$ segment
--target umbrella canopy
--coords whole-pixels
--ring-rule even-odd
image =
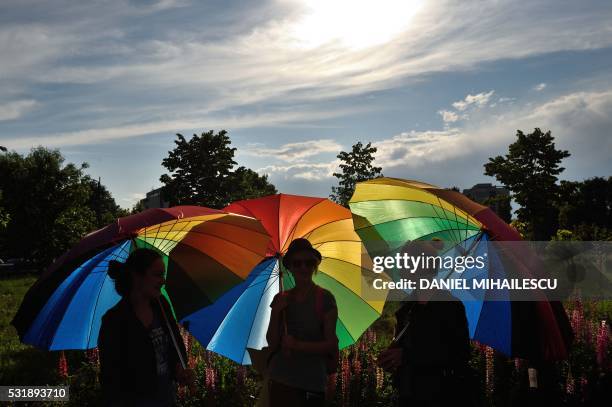
[[[212,303],[226,291],[246,278],[248,274],[263,258],[270,238],[260,222],[252,218],[211,209],[194,207],[178,207],[165,209],[155,209],[119,219],[114,223],[89,235],[52,265],[29,290],[13,322],[23,342],[48,350],[73,349],[88,349],[96,346],[102,315],[120,299],[106,270],[111,260],[124,261],[135,248],[150,248],[160,252],[167,268],[166,286],[161,290],[169,300],[177,319]]]
[[[530,272],[519,255],[501,258],[486,244],[490,241],[517,241],[522,240],[518,232],[505,223],[489,208],[474,202],[458,192],[415,181],[384,177],[358,183],[349,204],[354,216],[355,230],[362,238],[367,248],[377,252],[397,250],[408,241],[421,240],[430,240],[435,237],[440,238],[445,244],[443,253],[462,257],[467,249],[473,253],[486,250],[493,255],[488,258],[486,270],[490,277],[504,277],[504,261],[511,261],[513,268],[521,269],[527,276]],[[493,302],[486,292],[482,298],[467,297],[465,293],[455,292],[465,305],[471,337],[508,355],[528,358],[561,359],[567,357],[567,349],[571,340],[571,331],[567,317],[560,303],[552,301],[507,301],[498,294]],[[438,274],[448,276],[442,269]]]
[[[362,268],[371,268],[371,262],[359,237],[355,232],[350,211],[324,198],[279,194],[259,198],[235,202],[224,209],[229,212],[250,216],[259,219],[272,238],[267,249],[268,257],[252,271],[246,281],[233,288],[213,304],[186,317],[182,322],[187,323],[190,331],[206,348],[242,364],[251,364],[247,348],[260,349],[267,344],[265,337],[270,317],[270,303],[275,294],[279,292],[281,274],[284,288],[294,287],[294,282],[289,272],[284,272],[280,260],[293,239],[300,237],[307,238],[322,255],[319,271],[313,277],[315,283],[327,289],[335,296],[339,313],[336,330],[341,348],[354,343],[359,337],[381,314],[385,301],[367,301],[361,297],[362,277]]]

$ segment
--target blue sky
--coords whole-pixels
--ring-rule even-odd
[[[25,153],[36,144],[60,149],[69,161],[90,163],[89,174],[102,178],[121,206],[128,207],[159,183],[161,161],[172,147],[175,133],[189,135],[212,129],[228,129],[240,164],[267,174],[281,192],[327,196],[336,179],[331,176],[338,164],[335,155],[360,140],[378,146],[376,164],[382,166],[385,175],[416,179],[444,186],[468,187],[475,183],[495,181],[483,175],[483,165],[490,156],[505,153],[518,128],[529,132],[535,127],[553,131],[558,147],[570,150],[572,156],[564,161],[566,180],[612,175],[610,157],[612,142],[612,4],[608,1],[433,1],[290,0],[241,2],[172,0],[148,1],[93,1],[83,2],[7,0],[0,3],[0,145]]]

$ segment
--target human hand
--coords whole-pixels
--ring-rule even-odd
[[[193,369],[184,369],[179,362],[176,367],[176,378],[179,384],[187,386],[192,393],[195,389],[195,373]]]

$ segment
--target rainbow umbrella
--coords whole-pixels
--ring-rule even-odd
[[[349,204],[354,217],[355,230],[362,238],[371,255],[393,253],[410,241],[430,240],[436,236],[444,242],[443,256],[463,256],[468,252],[474,256],[486,252],[490,254],[483,273],[494,278],[504,277],[504,267],[510,265],[528,275],[530,271],[518,254],[501,257],[489,245],[489,241],[520,241],[520,235],[503,221],[488,207],[475,203],[460,193],[417,181],[383,177],[358,183]],[[481,296],[474,297],[468,290],[455,290],[454,294],[464,303],[471,337],[496,349],[509,356],[553,360],[566,358],[571,336],[570,324],[560,303],[544,299],[536,301],[512,301],[502,292],[481,292]],[[438,277],[453,278],[447,270],[439,269]]]
[[[135,215],[121,218],[104,228],[89,234],[51,266],[28,291],[13,321],[23,342],[48,350],[85,349],[96,347],[101,320],[105,312],[120,300],[106,271],[110,260],[124,261],[135,248],[151,248],[161,253],[166,265],[167,282],[162,292],[168,299],[178,319],[212,303],[230,288],[242,282],[253,268],[263,259],[270,237],[257,219],[201,207],[175,207],[163,209],[151,209]]]
[[[294,287],[294,281],[290,273],[284,270],[280,260],[294,238],[305,237],[323,254],[319,272],[313,278],[316,284],[329,290],[335,296],[339,313],[336,329],[341,349],[354,343],[360,336],[381,314],[385,301],[368,301],[361,296],[362,278],[362,268],[371,268],[371,263],[359,237],[355,232],[350,211],[324,198],[279,194],[236,202],[225,208],[226,211],[259,219],[272,238],[269,243],[266,259],[256,266],[245,281],[229,291],[213,304],[186,317],[182,321],[204,347],[242,364],[250,364],[251,360],[247,348],[260,349],[268,344],[265,338],[270,316],[270,303],[275,294],[279,292],[281,280],[285,288]]]

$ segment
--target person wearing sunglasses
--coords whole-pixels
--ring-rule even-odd
[[[295,280],[295,287],[277,294],[271,304],[271,317],[266,337],[271,351],[268,367],[269,381],[269,393],[270,406],[289,406],[293,407],[308,406],[325,406],[325,389],[328,371],[335,371],[334,358],[338,349],[338,339],[335,332],[338,312],[334,296],[328,291],[316,285],[312,280],[321,261],[321,253],[313,247],[307,239],[299,238],[292,241],[282,261]]]

